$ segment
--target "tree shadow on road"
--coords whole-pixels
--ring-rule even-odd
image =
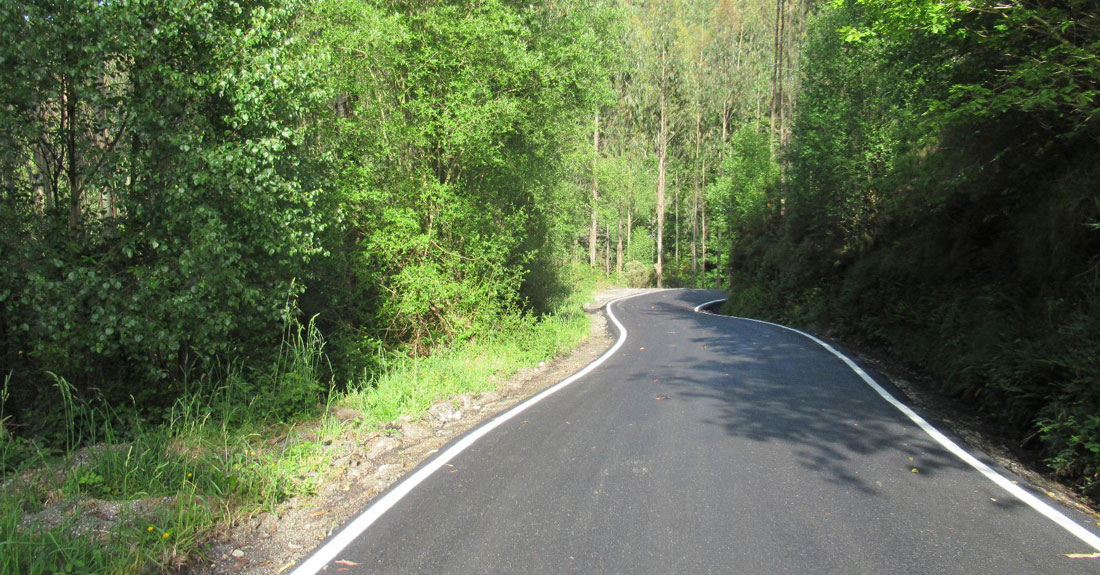
[[[828,482],[857,489],[864,494],[875,495],[882,485],[857,474],[859,459],[888,453],[900,472],[930,477],[945,469],[965,469],[969,466],[952,455],[874,392],[834,355],[798,334],[767,325],[720,316],[700,314],[693,317],[697,324],[683,344],[683,356],[669,365],[677,376],[664,382],[674,397],[718,402],[720,415],[703,422],[722,426],[727,434],[759,442],[777,442],[788,445],[802,467],[815,472]],[[691,300],[691,292],[683,292],[675,301],[680,306]],[[739,322],[736,331],[728,329],[730,322]]]

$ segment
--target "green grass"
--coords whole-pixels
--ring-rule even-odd
[[[229,366],[216,387],[198,385],[194,392],[179,399],[162,425],[147,425],[121,414],[103,402],[78,400],[64,378],[56,377],[56,388],[67,423],[66,449],[60,456],[2,430],[6,393],[0,392],[0,552],[0,575],[77,574],[122,574],[172,571],[200,556],[204,543],[228,524],[274,507],[291,497],[315,493],[331,465],[327,444],[342,436],[371,433],[403,415],[420,416],[436,402],[460,394],[488,391],[522,368],[536,365],[576,346],[588,333],[589,321],[581,306],[596,286],[591,282],[560,305],[556,313],[538,319],[521,315],[502,319],[494,332],[456,344],[427,357],[391,359],[382,369],[338,392],[324,378],[325,342],[312,324],[287,330],[279,360],[269,374],[247,375]],[[327,415],[337,404],[357,410],[366,416],[357,423],[345,423]],[[93,511],[110,507],[118,511],[115,521],[95,523]],[[51,509],[57,518],[48,522],[35,515]],[[316,400],[327,391],[328,404],[321,407]]]
[[[367,425],[380,425],[404,415],[418,416],[426,411],[436,402],[459,394],[484,392],[495,388],[499,381],[512,375],[524,367],[529,367],[575,347],[588,333],[588,320],[581,308],[584,297],[574,296],[561,306],[558,312],[537,321],[526,318],[515,318],[490,335],[443,350],[427,357],[401,359],[386,371],[355,386],[337,400],[340,404],[364,413]]]

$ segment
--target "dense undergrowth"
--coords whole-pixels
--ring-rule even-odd
[[[328,362],[324,340],[313,324],[288,328],[279,361],[259,386],[245,386],[239,371],[196,384],[193,392],[178,399],[162,424],[149,424],[130,412],[116,410],[101,397],[76,398],[68,381],[58,376],[54,388],[65,422],[65,447],[56,450],[34,439],[0,437],[0,462],[5,470],[0,504],[0,575],[72,574],[122,574],[179,568],[201,556],[204,543],[237,519],[271,509],[291,497],[312,494],[328,472],[326,443],[342,436],[373,433],[402,415],[418,417],[435,403],[458,394],[488,391],[522,367],[529,367],[575,347],[588,334],[589,321],[581,306],[594,289],[591,277],[546,316],[515,315],[490,333],[437,350],[430,356],[391,355],[377,359],[374,370],[340,386],[322,366]],[[361,417],[339,419],[331,415],[336,409],[355,410]],[[111,521],[94,520],[113,508]]]
[[[733,313],[763,316],[820,330],[879,349],[938,378],[944,390],[1001,427],[1008,436],[1049,465],[1050,470],[1095,499],[1100,493],[1100,223],[1100,132],[1096,124],[1100,32],[1084,3],[1070,1],[1039,7],[1012,2],[998,10],[983,1],[966,6],[924,1],[905,8],[890,2],[843,2],[824,8],[811,22],[800,104],[790,145],[778,163],[771,162],[764,139],[735,154],[754,174],[785,172],[782,185],[777,176],[736,197],[758,199],[745,211],[733,213],[738,227],[731,258],[735,262],[729,307]],[[1058,31],[1043,23],[1063,22]]]

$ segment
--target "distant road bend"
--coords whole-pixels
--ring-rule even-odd
[[[950,447],[956,444],[892,398],[902,397],[886,385],[876,391],[873,379],[815,340],[777,325],[695,312],[698,305],[723,297],[721,292],[666,289],[620,300],[609,305],[621,337],[603,362],[464,436],[392,488],[303,562],[293,573],[474,574],[642,573],[843,574],[1041,574],[1100,573],[1100,559],[1073,559],[1066,555],[1100,552],[1096,526],[1087,516],[1060,506],[977,452]]]

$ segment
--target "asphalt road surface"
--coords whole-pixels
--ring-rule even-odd
[[[722,296],[720,292],[671,290],[645,294],[613,304],[613,312],[629,333],[620,348],[595,370],[493,429],[411,489],[394,486],[406,493],[353,541],[329,544],[325,573],[448,574],[675,573],[810,574],[1039,574],[1100,573],[1100,559],[1071,559],[1066,554],[1095,552],[1094,547],[998,486],[940,444],[876,392],[840,359],[809,338],[773,325],[693,312],[695,306]],[[1072,521],[1097,533],[1093,520],[1054,502],[978,453],[973,454],[1008,479],[1039,495]]]

